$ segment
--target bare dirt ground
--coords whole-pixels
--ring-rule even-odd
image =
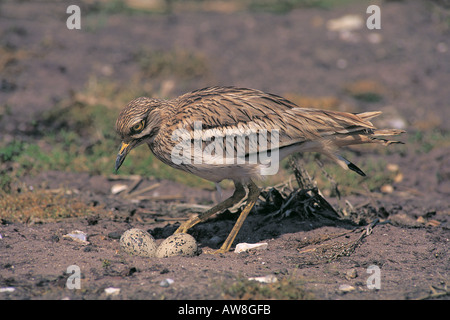
[[[0,288],[9,288],[0,293],[0,299],[278,299],[415,299],[426,298],[449,299],[450,173],[449,149],[438,145],[426,153],[408,149],[399,155],[394,151],[382,156],[366,149],[353,159],[357,163],[358,157],[377,157],[399,166],[403,179],[394,183],[392,193],[364,192],[346,197],[363,221],[352,219],[332,220],[317,216],[268,217],[266,210],[254,210],[247,219],[235,242],[268,242],[268,250],[214,255],[206,253],[220,246],[234,223],[237,214],[225,213],[190,230],[203,252],[196,257],[144,258],[127,255],[120,251],[118,238],[125,230],[135,227],[147,230],[160,242],[174,231],[177,225],[173,220],[193,213],[194,204],[209,205],[218,200],[216,192],[192,188],[175,182],[145,178],[138,188],[160,183],[150,194],[170,197],[167,201],[135,201],[110,192],[117,182],[132,185],[133,181],[124,177],[120,180],[80,173],[49,171],[24,178],[24,182],[35,189],[66,188],[82,201],[103,208],[106,213],[54,222],[24,224],[2,220],[0,226]],[[201,81],[183,82],[172,91],[174,95],[207,85],[232,85],[256,88],[282,95],[293,91],[308,96],[337,96],[357,111],[382,110],[385,114],[376,125],[399,123],[407,130],[449,130],[450,105],[450,34],[433,5],[422,1],[381,1],[382,29],[373,31],[362,28],[350,34],[327,30],[327,21],[349,14],[358,14],[366,18],[366,5],[340,7],[330,10],[303,8],[280,14],[261,12],[176,12],[172,14],[136,15],[114,14],[103,21],[101,26],[91,31],[66,30],[66,4],[6,1],[0,4],[0,28],[2,44],[23,52],[23,58],[13,62],[8,74],[2,74],[0,106],[9,106],[0,119],[0,138],[7,139],[20,136],[33,139],[33,119],[62,99],[83,88],[90,75],[113,78],[122,83],[130,82],[137,68],[132,55],[137,45],[144,44],[157,49],[180,47],[198,50],[210,61],[210,77]],[[355,103],[342,93],[345,85],[362,79],[374,79],[383,86],[383,101]],[[76,264],[81,270],[81,289],[67,289],[67,267]],[[274,275],[278,283],[261,285],[273,289],[267,294],[247,282],[247,278]],[[370,289],[367,285],[369,265],[380,268],[380,289]],[[88,234],[89,245],[82,245],[62,237],[73,230],[82,230]],[[380,219],[370,234],[364,234],[368,222]],[[119,295],[106,295],[107,287],[121,288]],[[179,212],[180,204],[189,204],[185,213]],[[160,284],[167,278],[175,280],[170,285]],[[329,202],[337,207],[338,200],[330,197]]]

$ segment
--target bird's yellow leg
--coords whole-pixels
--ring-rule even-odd
[[[206,220],[214,214],[222,211],[233,206],[245,197],[246,193],[244,188],[242,184],[238,182],[235,182],[235,190],[232,196],[220,203],[208,210],[202,213],[201,214],[190,219],[181,224],[175,233],[186,233],[188,229],[189,229],[198,223]]]
[[[243,224],[246,218],[255,204],[259,196],[260,192],[259,188],[251,180],[248,185],[249,191],[247,203],[246,207],[242,211],[233,228],[225,241],[222,245],[221,248],[213,253],[223,253],[228,252],[235,238]]]

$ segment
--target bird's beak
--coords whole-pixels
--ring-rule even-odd
[[[125,159],[128,153],[131,149],[132,148],[131,143],[128,143],[122,142],[121,146],[116,159],[115,163],[115,167],[116,173],[120,167]]]

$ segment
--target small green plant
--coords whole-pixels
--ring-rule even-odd
[[[0,161],[2,162],[6,162],[11,161],[18,155],[22,152],[24,147],[24,143],[22,141],[14,140],[0,148]]]
[[[416,130],[418,131],[413,131],[408,134],[408,144],[411,144],[416,152],[417,153],[428,153],[433,149],[437,147],[450,147],[450,133],[442,130],[436,129],[434,130],[426,131]]]
[[[102,262],[102,268],[106,269],[110,267],[111,265],[111,261],[108,259],[103,259]]]
[[[303,282],[292,277],[287,277],[273,283],[261,283],[257,281],[248,280],[244,278],[238,278],[232,285],[222,284],[223,288],[223,295],[225,299],[254,300],[262,300],[266,299],[281,300],[309,300],[314,298],[314,296],[304,288]]]
[[[353,97],[358,100],[363,102],[372,103],[381,101],[387,90],[382,86],[382,84],[376,81],[367,79],[365,80],[361,80],[348,84],[345,88],[345,92]]]
[[[259,10],[272,12],[277,13],[285,13],[297,8],[312,8],[331,9],[339,6],[343,6],[351,4],[352,2],[356,2],[356,0],[343,0],[339,1],[331,0],[272,0],[245,0],[244,3],[246,3],[248,8],[254,10]]]

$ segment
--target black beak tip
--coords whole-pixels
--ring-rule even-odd
[[[366,175],[362,170],[352,163],[349,163],[348,166],[349,169],[357,173],[362,176],[366,176]]]
[[[116,159],[115,166],[115,172],[117,173],[123,162],[125,158],[125,157],[126,156],[119,154]]]

